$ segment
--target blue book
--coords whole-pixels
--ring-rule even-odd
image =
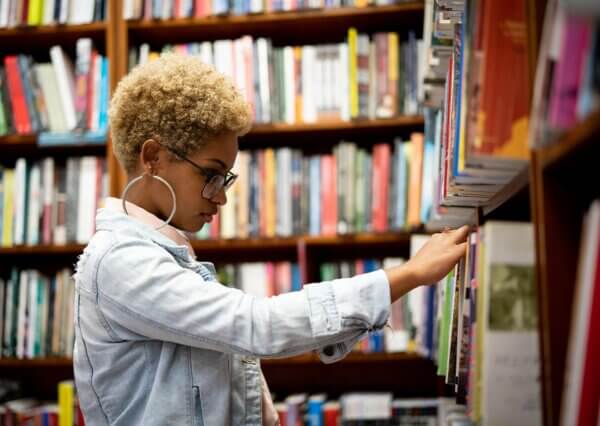
[[[319,235],[321,230],[321,212],[320,173],[320,156],[314,156],[310,158],[310,181],[309,186],[310,190],[309,211],[309,233],[312,235]]]
[[[321,394],[309,397],[307,408],[307,426],[324,426],[323,410],[323,406],[325,401],[325,396]]]
[[[101,59],[101,87],[99,99],[99,129],[105,131],[108,127],[108,114],[109,92],[109,61],[107,57],[103,56]]]
[[[291,291],[298,291],[302,289],[302,282],[301,278],[299,265],[296,263],[292,263],[292,284]]]

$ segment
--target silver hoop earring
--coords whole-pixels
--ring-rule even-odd
[[[145,173],[137,177],[130,181],[124,189],[122,196],[122,207],[126,215],[129,215],[127,211],[126,204],[126,198],[127,194],[131,187],[142,179],[146,175],[150,176],[164,184],[169,190],[172,197],[173,203],[173,207],[169,216],[166,221],[154,230],[159,230],[163,228],[168,225],[173,218],[175,214],[176,210],[176,196],[174,191],[171,185],[164,179],[159,176]]]

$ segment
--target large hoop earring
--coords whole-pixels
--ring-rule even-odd
[[[175,214],[176,210],[176,196],[174,191],[171,185],[164,179],[159,176],[147,173],[145,173],[130,181],[126,186],[121,197],[122,199],[122,207],[126,215],[129,215],[127,211],[126,204],[126,198],[127,194],[131,187],[142,179],[143,179],[145,175],[151,176],[152,178],[156,179],[165,185],[169,190],[172,197],[173,203],[173,207],[169,216],[159,227],[155,228],[155,230],[159,230],[163,228],[169,224],[173,218]]]

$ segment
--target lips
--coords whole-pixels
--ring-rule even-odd
[[[201,213],[200,216],[207,222],[211,222],[213,218],[213,217],[216,213],[216,212],[214,213]]]

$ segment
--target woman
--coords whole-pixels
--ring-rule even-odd
[[[96,232],[78,262],[76,274],[76,339],[74,357],[75,379],[82,409],[88,425],[277,425],[276,415],[257,359],[290,356],[317,349],[325,363],[343,358],[366,332],[385,327],[391,303],[415,287],[440,280],[465,253],[466,228],[437,235],[405,266],[359,275],[353,278],[306,285],[303,290],[270,298],[257,298],[216,283],[213,265],[197,261],[184,232],[196,232],[213,217],[227,200],[225,192],[237,177],[230,172],[238,151],[237,137],[247,132],[252,122],[248,105],[229,80],[193,57],[167,55],[154,62],[137,67],[119,83],[111,103],[110,116],[114,153],[132,178],[120,199],[109,199],[97,215]]]

